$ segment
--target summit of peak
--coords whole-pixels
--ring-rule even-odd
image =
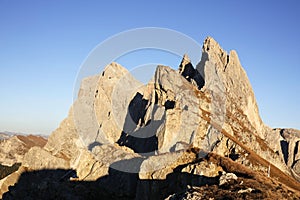
[[[209,54],[210,55],[217,55],[219,57],[226,57],[228,55],[227,53],[220,45],[215,39],[209,36],[210,37],[207,37],[204,41],[202,48],[202,52],[205,53]]]
[[[221,48],[217,41],[213,38],[209,36],[204,40],[203,48],[204,50],[209,51],[212,49],[212,50],[215,49],[221,49]]]
[[[188,54],[185,53],[183,56],[181,63],[186,62],[186,63],[190,63],[191,61],[188,55]]]

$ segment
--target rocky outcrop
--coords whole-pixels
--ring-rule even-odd
[[[161,153],[169,152],[188,148],[192,144],[194,135],[198,134],[197,133],[198,126],[205,126],[201,123],[199,106],[199,100],[195,92],[194,93],[195,88],[182,76],[172,69],[168,67],[162,66],[158,66],[155,75],[155,95],[157,99],[157,105],[160,107],[164,107],[165,113],[165,121],[164,130],[156,134],[158,138],[158,151]]]
[[[299,199],[299,193],[290,190],[275,179],[266,177],[259,173],[253,171],[235,162],[230,159],[213,154],[208,154],[207,158],[198,160],[195,164],[195,159],[197,152],[194,148],[189,151],[182,154],[178,160],[178,166],[175,162],[171,164],[166,168],[158,171],[152,175],[152,179],[145,179],[140,177],[133,173],[126,173],[110,168],[108,174],[103,176],[95,181],[69,181],[74,175],[74,170],[41,170],[33,172],[24,171],[18,182],[15,186],[10,188],[10,192],[4,194],[3,199],[22,199],[26,198],[39,199],[63,198],[68,199],[167,199],[192,199],[193,197],[210,198],[218,198],[222,197],[233,198],[256,199],[266,199],[270,198],[277,199]],[[124,160],[120,163],[115,164],[123,164],[142,163],[138,158],[133,160]],[[226,178],[227,182],[218,187],[220,181],[223,180],[222,175],[230,175],[234,178]],[[205,171],[209,169],[210,173],[200,174],[198,169]],[[193,166],[199,165],[196,170]],[[252,189],[249,193],[248,187]],[[218,165],[218,168],[213,167]]]
[[[236,51],[232,50],[229,54],[221,48],[219,44],[212,38],[208,37],[204,42],[202,52],[202,57],[200,62],[197,66],[197,70],[200,72],[203,72],[205,81],[205,87],[210,90],[214,91],[216,90],[215,86],[216,82],[220,90],[225,93],[226,99],[226,106],[229,111],[234,113],[239,111],[236,109],[240,109],[246,117],[250,124],[254,129],[256,134],[258,134],[264,140],[263,124],[259,114],[257,105],[251,85],[245,71],[244,70],[241,65]]]
[[[24,161],[24,155],[33,148],[41,148],[45,145],[47,141],[44,137],[31,135],[11,135],[0,141],[0,198],[3,193],[8,192],[8,187],[15,184],[18,179],[23,171],[23,167],[19,168]],[[46,163],[41,163],[42,166]]]
[[[300,132],[299,130],[291,129],[275,129],[269,132],[272,133],[273,137],[272,140],[274,141],[270,143],[277,154],[281,155],[280,156],[291,171],[292,176],[299,181],[300,181],[300,152],[299,148],[300,140]],[[274,140],[274,135],[276,138],[276,140]],[[271,141],[271,137],[269,140]]]
[[[18,171],[3,179],[0,183],[8,190],[8,185],[13,183],[13,177],[18,177],[21,173],[26,174],[12,190],[6,194],[6,198],[17,194],[18,189],[32,197],[31,190],[20,189],[27,183],[27,179],[53,176],[55,179],[44,178],[44,187],[39,188],[40,194],[47,194],[48,190],[56,191],[58,195],[77,187],[73,196],[85,198],[89,196],[120,199],[153,199],[176,198],[180,195],[188,195],[195,192],[194,188],[210,187],[213,192],[220,193],[230,188],[237,192],[231,194],[240,197],[249,193],[249,197],[262,198],[271,197],[266,188],[282,192],[277,196],[271,198],[300,198],[298,178],[300,174],[299,132],[291,129],[272,129],[263,124],[259,114],[257,105],[251,85],[235,51],[225,52],[213,38],[209,37],[204,41],[201,60],[195,69],[185,54],[178,71],[166,66],[158,66],[152,80],[144,86],[138,81],[124,68],[116,63],[109,64],[100,74],[85,78],[82,82],[77,99],[71,108],[68,116],[50,136],[45,147],[32,147],[24,157],[22,165]],[[60,191],[59,182],[63,183]]]
[[[0,141],[0,164],[10,166],[14,164],[15,163],[21,163],[23,160],[24,155],[28,152],[29,149],[35,146],[42,147],[46,144],[47,140],[44,138],[40,136],[28,135],[29,136],[23,135],[17,135],[9,137],[5,139]]]

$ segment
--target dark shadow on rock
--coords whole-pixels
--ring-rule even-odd
[[[204,86],[205,82],[203,77],[199,72],[198,70],[193,67],[191,63],[188,63],[185,67],[184,71],[181,74],[187,81],[192,82],[194,81],[196,84],[199,90]]]
[[[158,140],[156,136],[157,135],[152,136],[148,138],[141,138],[127,134],[124,132],[122,132],[121,136],[118,141],[117,143],[121,146],[125,146],[130,148],[135,151],[134,152],[142,154],[146,154],[147,153],[150,157],[150,155],[154,155],[156,150],[158,149]],[[138,130],[140,131],[136,131],[135,133],[142,133],[145,131]]]
[[[175,101],[173,101],[167,100],[165,103],[165,108],[166,110],[170,109],[174,109],[175,107]]]
[[[220,176],[213,177],[209,177],[201,175],[193,174],[185,172],[182,172],[182,169],[193,163],[188,163],[186,164],[180,165],[175,168],[172,173],[167,175],[166,179],[162,180],[139,180],[136,197],[139,199],[144,199],[148,200],[157,199],[164,199],[171,195],[176,193],[180,193],[186,191],[190,187],[198,187],[206,185],[218,185]]]
[[[3,199],[7,200],[14,199],[46,199],[44,200],[53,199],[70,199],[77,194],[76,188],[74,184],[69,181],[68,182],[69,178],[73,176],[76,172],[73,170],[68,170],[59,169],[55,170],[43,170],[28,172],[23,173],[20,177],[17,183],[13,186],[9,186],[9,191],[3,195]],[[79,197],[74,199],[80,199]]]
[[[102,185],[102,188],[109,194],[107,195],[113,197],[116,199],[123,199],[121,198],[130,199],[134,199],[135,197],[137,185],[139,178],[138,172],[140,171],[140,167],[142,163],[144,160],[144,158],[132,158],[134,159],[123,160],[112,163],[109,168],[109,175],[104,177],[100,178],[96,181],[98,185]]]
[[[138,173],[131,173],[118,170],[120,168],[124,167],[125,171],[134,168],[133,170],[139,170],[144,158],[136,158],[128,160],[122,160],[111,164],[108,175],[102,177],[95,181],[70,181],[70,178],[75,176],[76,172],[73,170],[65,170],[61,169],[53,170],[42,170],[23,173],[15,185],[10,187],[8,192],[3,195],[3,200],[20,199],[41,199],[45,200],[56,199],[135,199],[144,199],[148,200],[157,199],[163,199],[174,193],[185,191],[188,187],[218,184],[219,177],[208,177],[181,172],[181,169],[187,165],[179,166],[172,173],[168,174],[166,179],[162,180],[140,180]]]
[[[141,125],[145,124],[144,118],[147,110],[147,107],[149,100],[143,99],[143,95],[141,93],[137,92],[133,99],[131,101],[128,108],[128,114],[130,114],[126,117],[130,117],[135,124],[136,125]],[[127,119],[126,121],[128,121]],[[125,125],[126,127],[126,124]]]
[[[190,62],[184,66],[184,71],[182,71],[181,75],[184,76],[190,83],[191,79],[195,76],[196,71],[192,64]]]
[[[134,196],[135,199],[143,199],[147,200],[158,199],[166,199],[169,195],[187,190],[188,186],[192,187],[194,186],[213,185],[217,185],[219,182],[219,176],[215,177],[208,177],[200,175],[191,174],[186,172],[182,172],[182,169],[186,167],[189,163],[188,164],[180,165],[175,168],[172,173],[167,175],[166,179],[156,180],[158,179],[141,179],[136,176],[136,180],[136,184],[131,184],[131,186],[136,187],[131,191],[135,191]],[[132,160],[128,160],[124,161],[119,161],[111,165],[111,169],[116,167],[113,165],[128,165],[128,162],[132,162]],[[116,173],[124,176],[124,172],[110,170],[110,176]],[[137,168],[138,165],[134,166]],[[135,176],[135,175],[132,174],[131,176]],[[136,163],[136,161],[132,163]]]
[[[283,154],[285,163],[287,164],[288,160],[288,143],[286,141],[282,140],[280,142],[282,153]]]
[[[97,141],[94,142],[88,145],[88,150],[91,151],[92,151],[94,147],[103,145],[99,142]]]
[[[233,161],[237,160],[240,156],[237,152],[236,154],[235,148],[233,148],[230,153],[229,156],[229,158],[233,160]]]
[[[11,166],[7,166],[0,164],[0,179],[1,179],[18,170],[21,164],[22,163],[15,163]]]
[[[158,107],[154,106],[151,112],[151,116],[149,120],[145,121],[145,116],[148,109],[150,109],[149,101],[144,99],[140,93],[137,93],[131,101],[129,105],[128,110],[123,128],[123,132],[117,142],[121,146],[126,146],[132,149],[137,153],[142,153],[140,154],[146,153],[149,155],[154,155],[154,153],[158,148],[158,141],[156,133],[160,126],[164,123],[165,115],[160,119],[155,120],[154,115]]]

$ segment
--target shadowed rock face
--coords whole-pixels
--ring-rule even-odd
[[[68,116],[51,135],[45,147],[32,147],[25,156],[20,169],[0,181],[3,193],[8,190],[8,186],[16,182],[20,174],[27,171],[20,184],[26,184],[32,170],[52,175],[59,167],[58,176],[62,173],[68,174],[70,170],[75,170],[76,174],[70,183],[67,179],[62,190],[57,189],[57,180],[47,179],[45,189],[54,187],[58,194],[63,194],[71,188],[79,188],[77,194],[96,196],[101,194],[107,198],[139,199],[147,197],[151,199],[176,198],[180,195],[195,193],[187,186],[196,186],[201,189],[205,184],[217,193],[235,188],[235,196],[241,198],[241,193],[248,192],[251,198],[288,198],[292,189],[297,191],[300,187],[298,182],[300,173],[299,131],[291,129],[272,129],[263,124],[259,114],[257,105],[251,85],[235,51],[225,52],[213,38],[209,37],[204,41],[201,60],[194,69],[188,56],[184,55],[178,71],[166,66],[158,66],[152,80],[144,86],[117,63],[110,64],[99,74],[83,80],[77,100],[71,108]],[[225,173],[234,173],[238,178],[234,180],[227,180],[225,186],[219,186],[220,177],[231,177]],[[271,197],[267,191],[268,187],[275,191],[280,186],[280,195]],[[257,191],[256,197],[251,191],[250,187]],[[294,191],[295,198],[300,197],[299,192]],[[17,191],[22,186],[17,186],[11,191]],[[54,170],[48,172],[40,171],[45,169]],[[89,189],[91,193],[80,193]],[[244,184],[240,181],[246,182],[246,186],[237,186]],[[23,194],[28,194],[29,190]]]
[[[201,71],[194,68],[190,60],[190,59],[186,53],[183,57],[183,58],[178,70],[180,74],[190,82],[198,87],[198,89],[201,89],[204,85],[204,76],[203,72],[201,75]]]

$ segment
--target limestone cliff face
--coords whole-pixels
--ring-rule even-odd
[[[277,154],[281,155],[280,156],[284,161],[284,162],[290,170],[291,174],[296,180],[300,181],[300,146],[299,148],[300,140],[300,132],[299,130],[291,129],[272,129],[274,130],[267,129],[268,131],[269,137],[267,141]]]
[[[8,187],[21,172],[34,170],[53,169],[76,170],[76,181],[97,181],[97,187],[101,194],[116,198],[138,199],[147,196],[151,199],[166,198],[166,195],[186,190],[187,185],[194,185],[217,184],[222,175],[227,178],[226,173],[244,174],[241,178],[246,181],[246,174],[251,174],[248,178],[262,185],[267,179],[268,187],[275,189],[274,183],[278,180],[289,187],[296,190],[299,185],[296,181],[300,175],[299,131],[290,129],[272,129],[266,126],[261,120],[252,87],[235,51],[225,52],[213,38],[209,37],[203,42],[202,57],[195,69],[187,55],[184,55],[178,71],[166,66],[158,66],[153,78],[147,85],[143,85],[138,81],[124,68],[116,63],[109,64],[100,74],[86,78],[82,82],[78,97],[71,108],[68,116],[50,136],[45,147],[34,147],[25,155],[20,170],[1,180],[0,184],[5,185],[3,192],[8,191]],[[275,180],[266,178],[269,173]]]
[[[237,53],[233,49],[229,54],[223,50],[213,38],[208,37],[204,42],[201,62],[197,65],[197,69],[199,72],[204,74],[205,84],[202,89],[204,92],[208,90],[213,92],[220,91],[217,93],[222,94],[226,99],[225,118],[219,130],[223,132],[223,135],[228,137],[249,153],[252,152],[278,168],[288,174],[294,173],[292,167],[293,168],[297,161],[297,143],[299,140],[299,135],[295,134],[295,131],[286,131],[285,137],[281,137],[284,130],[277,132],[264,125],[259,115],[258,108],[252,88],[246,73],[240,63]],[[282,140],[286,140],[289,145],[289,153],[283,153],[284,149],[282,144]],[[288,162],[284,160],[289,160]]]
[[[210,89],[211,85],[215,83],[212,78],[211,76],[217,76],[221,83],[225,93],[226,99],[226,108],[231,112],[237,112],[235,106],[237,105],[238,107],[244,114],[251,125],[256,131],[257,135],[264,139],[263,124],[261,119],[259,115],[258,108],[255,98],[254,93],[246,73],[241,65],[236,51],[232,50],[228,53],[222,49],[216,41],[213,38],[209,37],[204,41],[202,52],[202,57],[201,61],[197,66],[197,71],[204,71],[204,75],[207,88]]]

